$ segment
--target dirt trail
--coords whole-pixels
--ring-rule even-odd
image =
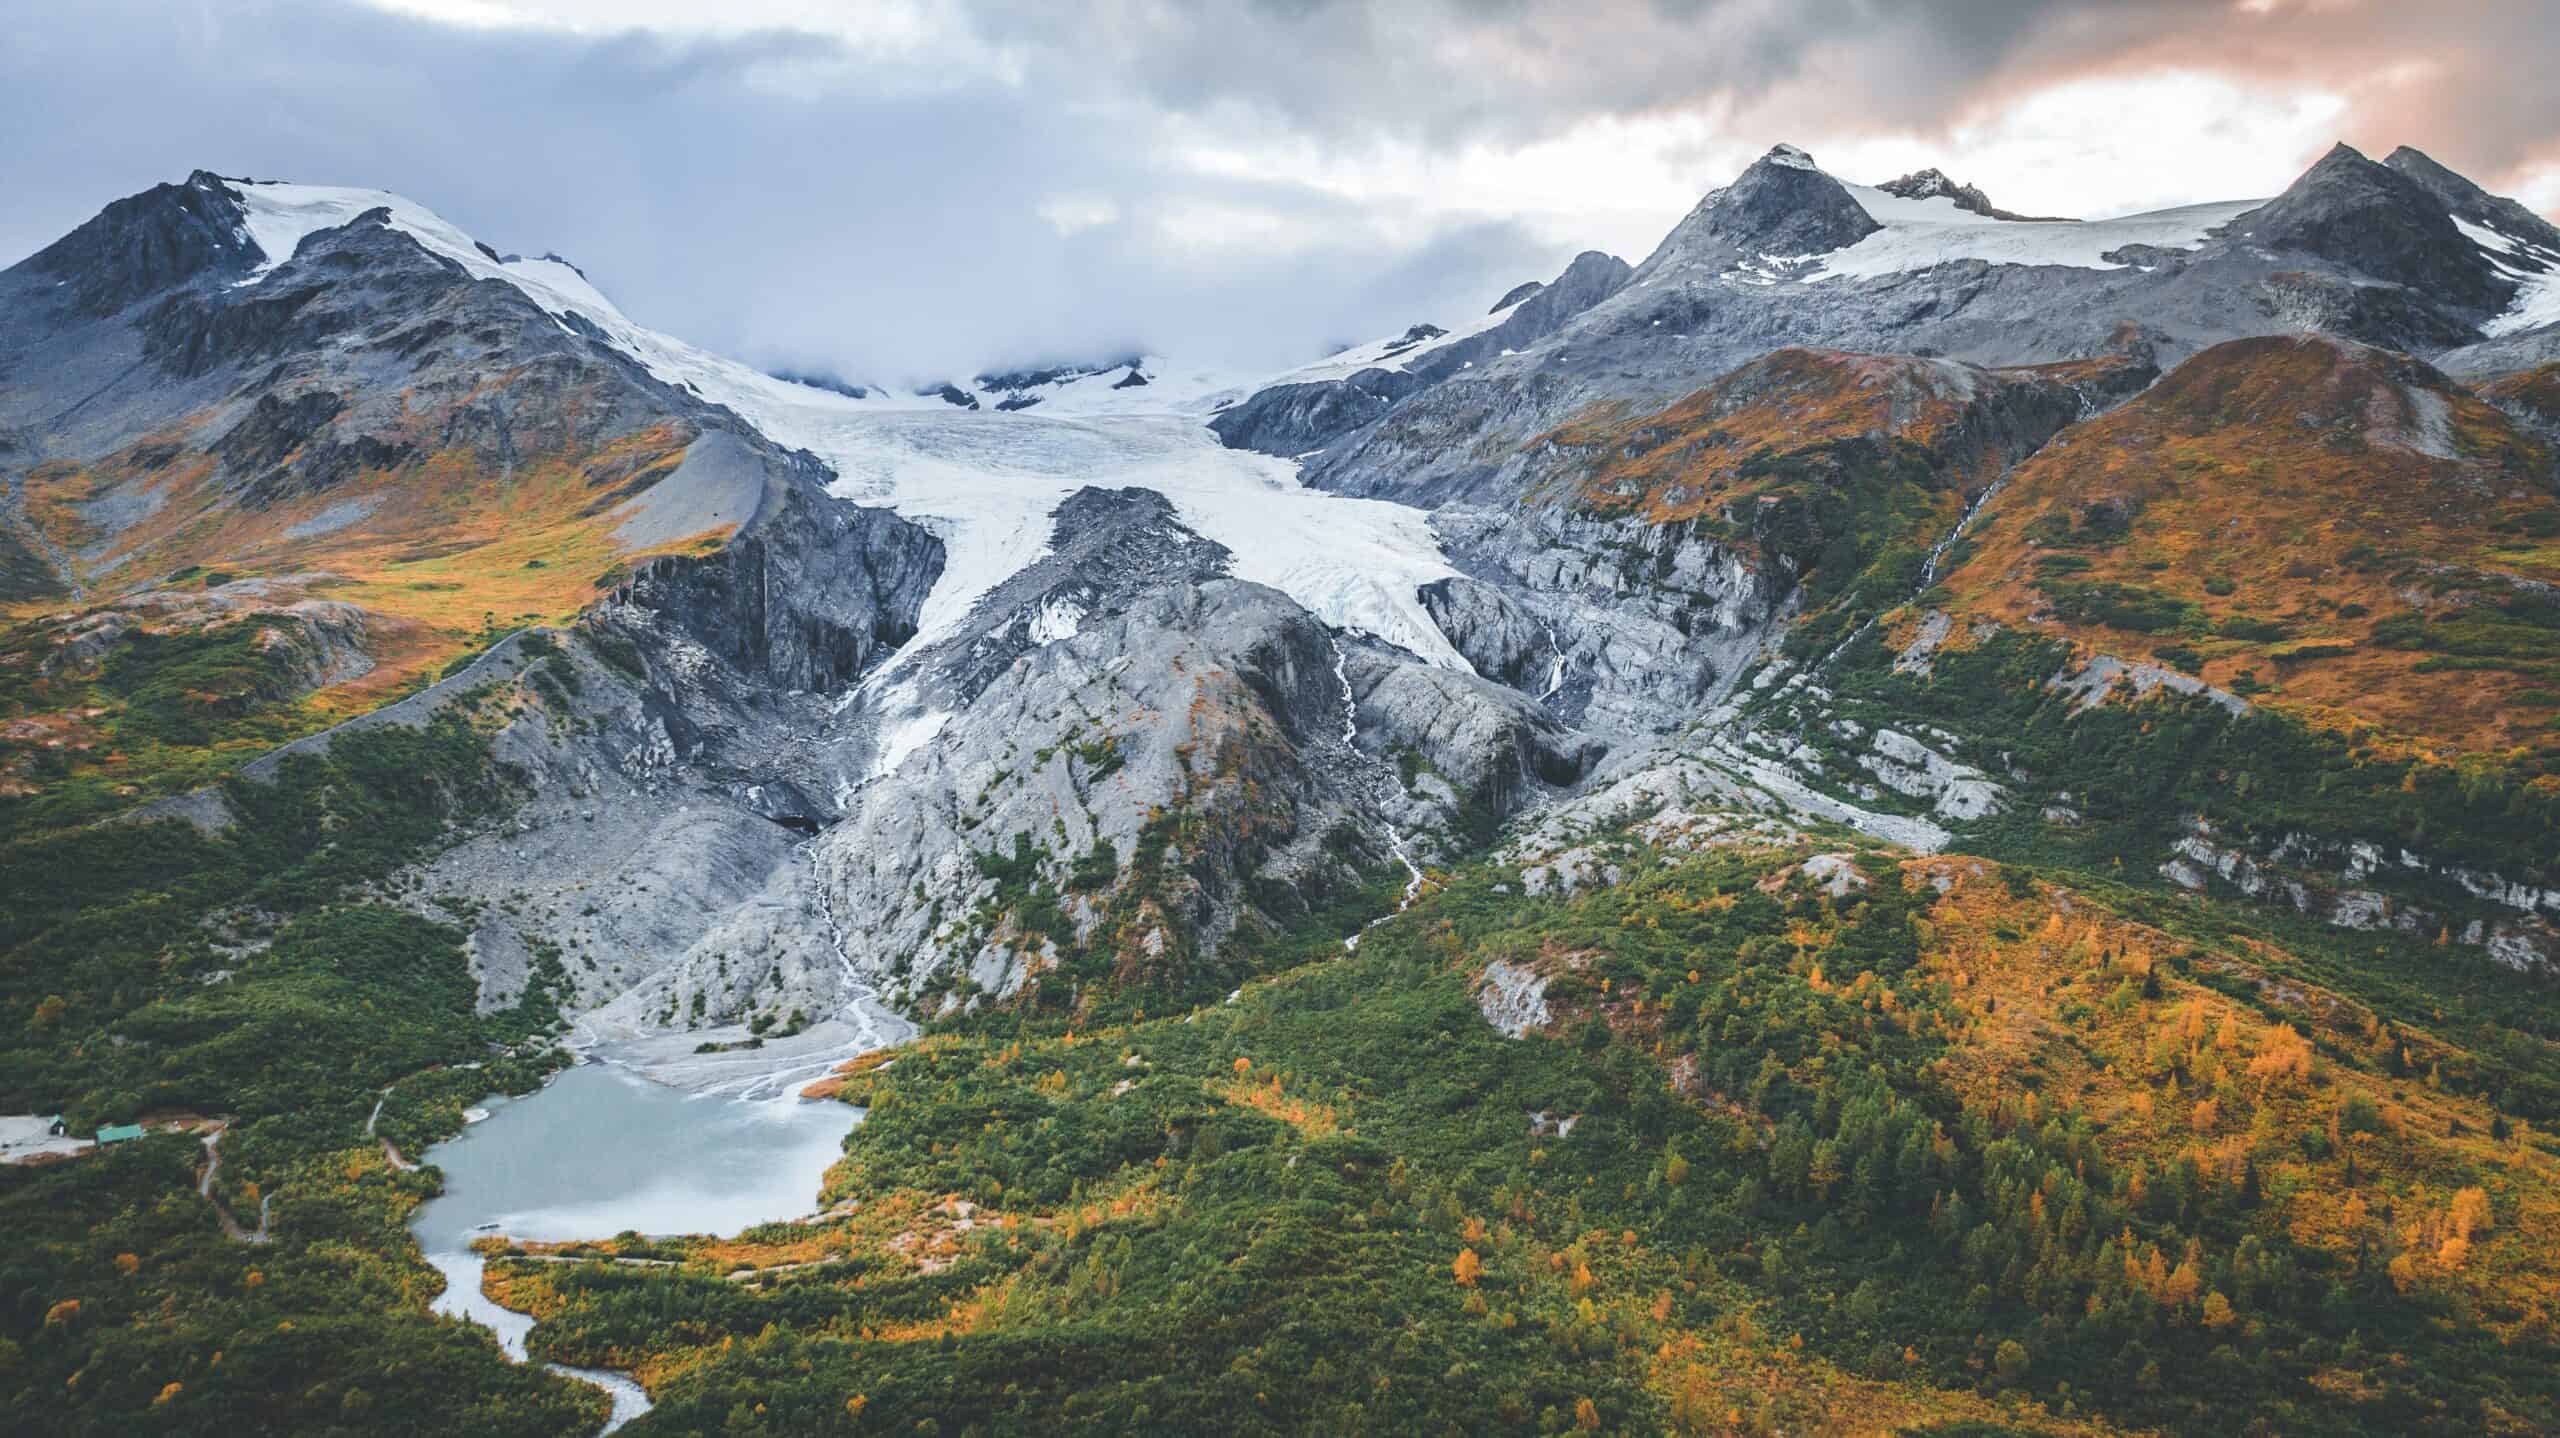
[[[213,1195],[212,1190],[220,1165],[219,1142],[227,1131],[227,1126],[218,1124],[201,1140],[208,1156],[207,1163],[199,1179],[198,1192],[212,1208],[226,1236],[243,1243],[264,1244],[270,1242],[269,1228],[272,1194],[261,1195],[258,1227],[253,1231],[244,1229]]]

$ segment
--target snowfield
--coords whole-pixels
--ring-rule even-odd
[[[1201,421],[1212,401],[1234,388],[1228,375],[1167,370],[1148,385],[1115,389],[1124,369],[1053,387],[1040,407],[1011,413],[962,410],[936,398],[877,391],[862,399],[780,379],[635,324],[565,260],[494,258],[463,232],[419,205],[387,192],[275,183],[244,183],[248,236],[268,257],[249,284],[283,263],[306,236],[384,207],[393,226],[476,277],[511,284],[556,317],[582,318],[662,381],[734,410],[776,443],[815,453],[837,472],[832,493],[917,519],[945,541],[947,568],[924,605],[911,655],[955,631],[981,596],[1046,553],[1054,507],[1080,487],[1142,487],[1165,495],[1191,529],[1229,550],[1233,575],[1281,590],[1330,626],[1371,635],[1441,667],[1471,670],[1422,608],[1416,589],[1452,574],[1422,511],[1384,501],[1333,496],[1301,485],[1294,462],[1225,448]]]
[[[1155,413],[1206,414],[1251,392],[1253,377],[1222,369],[1182,366],[1164,356],[1148,355],[1139,359],[1139,371],[1148,383],[1121,388],[1128,370],[1115,367],[1037,387],[1029,392],[1040,397],[1036,409],[1041,415]],[[990,410],[1007,395],[1004,390],[972,387],[973,394]]]
[[[1805,279],[1864,278],[1925,269],[1955,261],[1978,260],[1996,264],[2064,266],[2091,269],[2124,268],[2103,256],[2131,244],[2180,251],[2200,246],[2209,232],[2266,203],[2263,199],[2215,202],[2102,220],[2072,221],[2002,221],[1966,211],[1947,196],[1907,200],[1875,188],[1842,181],[1844,189],[1883,229],[1828,255]]]

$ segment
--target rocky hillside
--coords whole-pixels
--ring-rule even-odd
[[[1911,194],[1839,181],[1798,148],[1782,145],[1699,203],[1618,291],[1535,343],[1403,394],[1374,395],[1366,422],[1331,442],[1307,467],[1315,482],[1355,493],[1430,497],[1483,482],[1523,441],[1590,405],[1611,400],[1668,403],[1708,376],[1785,345],[1943,355],[1994,366],[2063,362],[2107,353],[2128,324],[2148,336],[2165,364],[2231,338],[2308,328],[2423,355],[2461,353],[2464,370],[2519,367],[2532,350],[2528,329],[2560,319],[2536,308],[2555,261],[2547,223],[2484,194],[2412,149],[2379,164],[2340,145],[2278,196],[2092,222],[2018,219],[1979,211],[1950,189],[1893,182]],[[2507,359],[2469,358],[2474,347],[2495,342]]]
[[[374,206],[273,257],[255,247],[242,189],[204,173],[130,199],[2,276],[0,425],[17,437],[4,462],[15,539],[46,562],[39,589],[16,601],[5,641],[12,727],[1,780],[25,823],[49,824],[187,786],[274,743],[420,690],[478,648],[522,626],[568,622],[639,573],[714,572],[781,543],[862,572],[812,575],[757,614],[722,605],[697,617],[764,675],[794,688],[844,679],[906,635],[941,559],[931,538],[908,526],[895,559],[869,533],[900,526],[887,516],[855,519],[852,546],[799,534],[827,476],[725,413],[649,376],[555,318],[519,288],[474,277]]]

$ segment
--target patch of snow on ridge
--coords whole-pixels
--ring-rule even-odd
[[[308,235],[348,224],[374,209],[389,210],[389,226],[409,236],[432,254],[457,264],[475,279],[493,279],[514,285],[556,317],[574,313],[603,323],[606,316],[627,325],[617,309],[573,266],[556,258],[495,260],[459,228],[416,203],[386,191],[272,182],[236,182],[243,204],[248,237],[267,257],[242,284],[253,284],[288,260]]]
[[[2536,329],[2560,323],[2560,270],[2533,276],[2523,280],[2509,309],[2481,326],[2483,336],[2494,338]]]
[[[954,716],[948,711],[911,709],[902,716],[884,723],[868,778],[879,778],[893,773],[911,756],[935,738]]]
[[[247,238],[262,251],[266,259],[243,284],[253,282],[291,258],[303,239],[319,231],[342,227],[372,209],[389,208],[393,226],[408,233],[429,251],[479,271],[501,268],[476,249],[468,236],[427,211],[387,192],[353,188],[313,186],[273,182],[244,182],[235,187],[242,197]]]
[[[1404,332],[1351,347],[1323,359],[1263,380],[1250,388],[1260,389],[1282,384],[1306,383],[1343,379],[1369,369],[1403,371],[1413,360],[1502,324],[1532,295],[1469,321],[1444,333],[1407,344]]]
[[[1842,182],[1853,199],[1884,228],[1829,256],[1806,278],[1816,281],[1833,277],[1864,278],[1925,269],[1966,259],[1998,264],[2062,266],[2091,269],[2123,268],[2103,256],[2126,246],[2143,245],[2165,250],[2184,250],[2198,247],[2211,231],[2266,203],[2260,200],[2214,202],[2104,220],[2001,221],[1966,211],[1944,196],[1911,201],[1872,187]]]
[[[2560,256],[2553,256],[2516,237],[2456,216],[2453,222],[2462,233],[2479,248],[2501,274],[2517,284],[2517,291],[2507,310],[2481,325],[2482,335],[2493,338],[2560,323]]]
[[[773,377],[634,323],[570,265],[554,260],[493,261],[460,229],[407,199],[381,191],[253,182],[243,185],[251,235],[275,267],[309,234],[388,207],[393,225],[475,277],[508,282],[555,317],[577,316],[662,381],[736,412],[778,445],[811,451],[836,470],[836,495],[893,509],[936,533],[946,545],[946,570],[923,606],[910,655],[955,631],[984,594],[1046,553],[1056,505],[1084,486],[1153,488],[1174,503],[1184,524],[1230,551],[1234,576],[1280,589],[1333,628],[1355,630],[1407,650],[1433,665],[1472,672],[1420,604],[1419,587],[1454,575],[1421,511],[1386,501],[1338,497],[1300,484],[1295,462],[1225,448],[1191,411],[1207,396],[1212,376],[1182,374],[1163,386],[1077,385],[1074,402],[1010,413],[960,410],[936,398],[875,392],[865,400]],[[902,730],[894,738],[912,748],[931,736]],[[1508,310],[1485,317],[1476,330],[1500,322]]]

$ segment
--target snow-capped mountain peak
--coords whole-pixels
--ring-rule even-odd
[[[427,208],[389,191],[242,179],[228,182],[241,203],[243,235],[266,257],[241,283],[254,283],[288,262],[309,235],[345,226],[379,210],[386,225],[406,235],[432,254],[461,266],[476,278],[495,279],[518,286],[557,314],[598,309],[620,315],[577,267],[553,253],[534,260],[505,256]]]
[[[1777,145],[1746,169],[1731,184],[1709,192],[1636,270],[1635,283],[1642,284],[1666,270],[1700,268],[1720,272],[1742,263],[1761,261],[1786,262],[1843,249],[1877,230],[1878,224],[1835,178],[1820,169],[1808,152],[1791,144]]]
[[[2192,250],[2211,233],[2265,202],[2254,200],[2210,203],[2101,221],[2032,217],[1997,208],[1983,191],[1930,167],[1875,186],[1846,181],[1828,173],[1801,147],[1780,144],[1752,164],[1733,183],[1710,191],[1637,272],[1640,285],[1674,269],[1754,286],[1844,278],[1866,279],[1962,261],[2114,270],[2129,263],[2117,254]]]

